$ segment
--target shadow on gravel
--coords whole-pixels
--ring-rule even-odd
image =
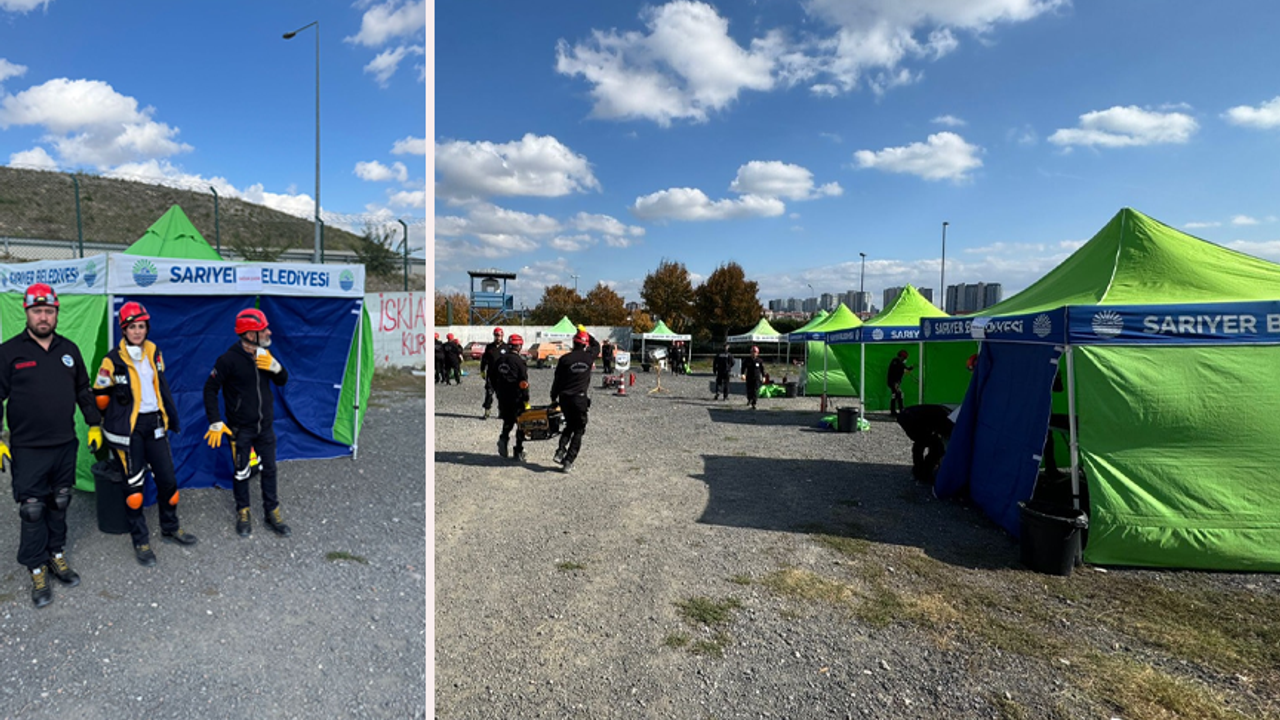
[[[972,569],[1019,568],[1017,546],[1007,534],[970,507],[933,498],[931,486],[914,482],[905,466],[837,460],[805,460],[736,456],[704,455],[704,473],[693,477],[707,483],[710,498],[698,522],[706,524],[808,534],[820,533],[917,548],[938,561]]]
[[[497,455],[496,450],[492,455],[463,452],[435,452],[435,462],[440,463],[474,467],[489,467],[516,468],[537,473],[551,472],[560,473],[560,467],[552,462],[551,455],[554,451],[554,446],[547,450],[545,460],[547,464],[543,465],[537,447],[531,444],[525,446],[526,453],[530,460],[524,463],[519,463],[509,459],[504,459]]]
[[[716,423],[789,427],[816,428],[823,415],[814,411],[773,410],[763,407],[753,411],[748,408],[744,400],[741,407],[725,408],[712,407],[707,409],[710,419]]]
[[[459,413],[437,412],[435,413],[435,417],[449,418],[472,419],[479,421],[483,421],[483,409],[482,409],[474,413]],[[496,422],[496,412],[491,420]]]

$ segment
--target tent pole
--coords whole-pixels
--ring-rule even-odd
[[[860,381],[859,392],[860,416],[865,417],[866,412],[865,387],[865,379],[866,375],[865,368],[865,342],[860,342]]]
[[[357,340],[357,351],[356,384],[354,396],[353,431],[352,460],[356,460],[358,453],[358,436],[361,425],[360,420],[361,409],[360,405],[362,386],[361,382],[362,360],[363,323],[364,315],[364,302],[362,298],[359,302],[359,311],[356,328]]]
[[[925,370],[924,357],[924,344],[922,340],[918,341],[917,362],[920,372],[918,375],[918,404],[924,404],[924,374]]]
[[[1070,344],[1066,345],[1068,405],[1071,473],[1071,479],[1073,502],[1075,509],[1080,509],[1080,493],[1078,451],[1078,440],[1076,428],[1075,390],[1073,356],[1073,348]]]

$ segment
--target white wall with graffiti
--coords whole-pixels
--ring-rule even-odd
[[[425,368],[428,363],[427,351],[434,352],[434,343],[428,340],[429,333],[426,312],[434,309],[433,299],[425,291],[369,293],[365,295],[365,305],[369,314],[372,328],[376,367],[402,367]]]

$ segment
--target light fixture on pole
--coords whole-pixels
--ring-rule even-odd
[[[574,274],[570,276],[574,282],[574,292],[577,293],[578,291],[578,283],[579,275]]]
[[[863,305],[865,295],[864,294],[865,263],[866,253],[860,252],[861,263],[860,278],[859,295],[857,304],[859,308],[859,312],[863,311],[862,305]]]
[[[946,232],[949,222],[945,221],[942,224],[942,256],[941,263],[940,294],[940,302],[939,307],[946,313],[946,296],[945,273],[945,252]]]
[[[313,262],[319,264],[322,260],[322,234],[320,212],[320,78],[319,32],[317,20],[294,31],[284,34],[283,38],[287,40],[293,38],[300,32],[314,26],[316,38],[316,63],[315,67],[316,83],[316,104],[315,119],[316,123],[315,180],[314,239],[314,255]]]

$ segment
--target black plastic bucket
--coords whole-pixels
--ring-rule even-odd
[[[92,469],[95,486],[95,497],[98,527],[101,532],[109,534],[126,534],[130,532],[130,528],[126,510],[123,478],[119,466],[107,459],[93,464]]]
[[[1068,506],[1037,501],[1019,502],[1021,522],[1021,562],[1034,571],[1052,575],[1069,576],[1080,561],[1082,545],[1082,535],[1088,527],[1088,517],[1085,511]]]
[[[857,407],[842,407],[837,409],[838,417],[838,432],[852,432],[856,431],[859,412]]]
[[[797,384],[793,381],[784,382],[784,397],[789,398],[795,398],[797,395]]]

